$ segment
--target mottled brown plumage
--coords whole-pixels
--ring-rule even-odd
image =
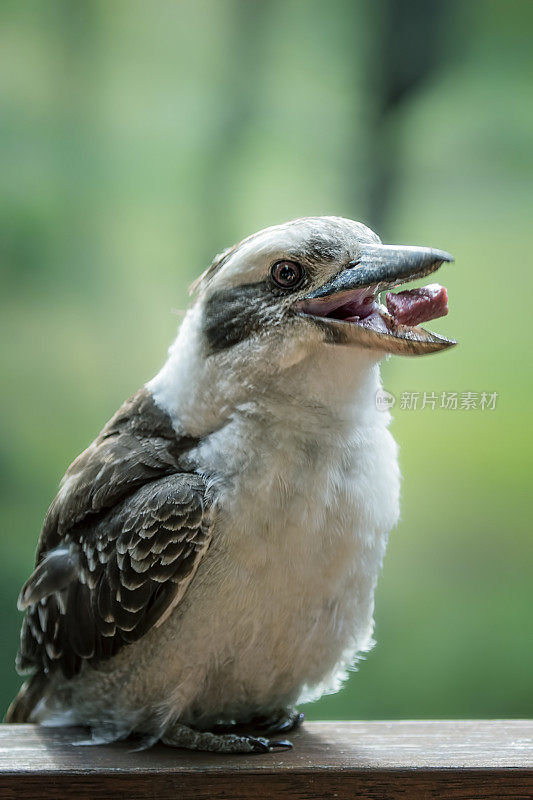
[[[162,621],[184,593],[210,540],[210,526],[205,515],[208,505],[205,482],[197,473],[185,472],[183,454],[195,441],[177,436],[167,415],[156,407],[148,391],[142,390],[127,401],[110,421],[90,447],[79,456],[69,468],[46,517],[39,543],[36,569],[21,591],[20,606],[27,609],[22,630],[18,666],[21,671],[61,669],[68,678],[77,673],[84,659],[92,663],[112,656],[123,646],[140,638],[148,629]]]
[[[146,482],[180,470],[180,456],[196,442],[188,436],[178,437],[167,414],[158,409],[148,391],[142,388],[123,404],[105,426],[94,442],[73,461],[61,482],[61,489],[51,505],[45,519],[38,545],[37,562],[48,551],[60,544],[64,535],[82,520],[112,507]]]

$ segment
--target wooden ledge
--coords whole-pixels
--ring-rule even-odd
[[[533,721],[510,720],[502,721],[458,721],[318,722],[305,724],[302,730],[291,736],[295,750],[254,756],[227,756],[188,752],[160,746],[141,752],[130,752],[131,742],[104,746],[72,746],[87,736],[81,729],[45,728],[28,725],[0,725],[0,798],[46,799],[69,798],[100,800],[111,798],[174,800],[225,798],[232,800],[280,798],[336,798],[340,800],[356,798],[458,798],[471,799],[529,798],[533,796]]]

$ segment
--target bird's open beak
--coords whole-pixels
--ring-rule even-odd
[[[309,317],[325,330],[327,340],[338,343],[353,344],[405,355],[419,355],[439,351],[456,344],[456,342],[425,330],[418,324],[445,315],[448,311],[446,290],[437,284],[398,293],[387,292],[385,305],[379,302],[379,293],[409,281],[424,277],[434,272],[445,262],[453,262],[452,256],[446,252],[430,248],[370,244],[363,246],[359,260],[347,265],[330,280],[297,302],[294,307],[296,313]]]

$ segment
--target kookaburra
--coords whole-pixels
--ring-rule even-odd
[[[372,645],[374,592],[390,530],[399,514],[399,473],[396,444],[388,430],[390,414],[375,404],[380,385],[379,362],[390,353],[417,355],[443,350],[455,342],[418,328],[418,323],[446,314],[446,291],[438,285],[388,295],[384,306],[379,293],[429,274],[453,259],[446,252],[420,247],[388,246],[364,224],[338,217],[301,218],[262,230],[220,254],[194,284],[195,297],[161,371],[119,409],[93,442],[69,467],[44,521],[35,570],[21,591],[18,608],[25,610],[17,669],[32,673],[9,708],[7,721],[88,726],[96,743],[138,736],[142,747],[159,740],[173,746],[224,752],[260,752],[291,745],[282,736],[302,720],[294,705],[337,690],[349,666]]]

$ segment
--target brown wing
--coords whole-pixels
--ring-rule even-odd
[[[205,480],[193,472],[183,472],[183,453],[192,441],[177,437],[167,416],[158,409],[145,389],[125,404],[93,443],[69,468],[58,494],[47,515],[39,543],[37,567],[21,592],[18,605],[26,610],[17,665],[20,671],[60,669],[69,677],[78,672],[83,659],[93,662],[113,656],[122,646],[136,640],[166,617],[181,599],[210,541],[210,527]]]
[[[180,600],[189,584],[210,541],[211,535],[206,508],[206,489],[204,479],[197,475],[184,473],[169,476],[145,485],[95,524],[90,520],[79,525],[64,540],[62,544],[43,559],[21,593],[21,605],[27,607],[21,638],[18,667],[22,671],[35,668],[47,670],[60,666],[67,678],[77,673],[83,660],[93,662],[111,657],[123,646],[139,639],[153,626],[161,623]]]
[[[149,391],[143,388],[125,402],[90,446],[75,459],[63,477],[58,494],[52,503],[46,516],[39,541],[37,559],[60,543],[64,534],[87,516],[98,514],[112,507],[144,483],[182,469],[180,457],[198,441],[191,437],[177,435],[168,416],[157,407]]]

